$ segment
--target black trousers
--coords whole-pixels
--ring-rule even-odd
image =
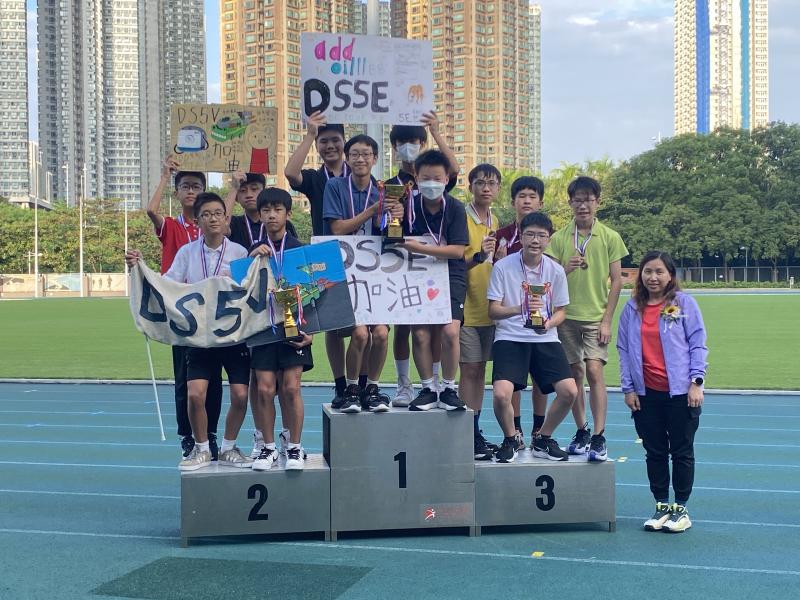
[[[188,414],[187,360],[186,355],[188,348],[183,346],[173,346],[172,350],[175,385],[175,398],[177,429],[178,435],[182,437],[193,434]],[[205,405],[208,419],[208,433],[216,434],[221,411],[222,397],[222,379],[220,371],[209,382]]]
[[[685,504],[690,496],[694,479],[695,462],[693,445],[695,433],[698,429],[701,407],[688,407],[686,394],[672,397],[666,392],[655,391],[648,388],[645,396],[639,396],[641,410],[632,413],[637,433],[642,440],[646,455],[646,463],[651,492],[657,501],[669,498],[670,473],[668,461],[671,455],[672,463],[672,483],[675,494],[675,503]]]

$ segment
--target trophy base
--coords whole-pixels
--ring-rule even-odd
[[[303,336],[299,334],[298,326],[284,326],[284,341],[289,341],[298,342],[303,340]]]
[[[390,246],[399,245],[403,243],[404,239],[401,227],[397,227],[397,231],[393,231],[393,226],[389,226],[386,231],[382,239],[382,249]]]
[[[529,318],[526,322],[524,326],[526,328],[531,329],[536,333],[541,335],[547,332],[544,321],[542,318],[531,319]]]

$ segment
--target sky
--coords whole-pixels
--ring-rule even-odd
[[[563,162],[570,163],[605,157],[620,161],[651,148],[659,135],[666,137],[673,135],[673,20],[674,0],[539,0],[542,10],[542,166],[545,174]],[[796,99],[800,77],[800,13],[797,9],[797,0],[769,0],[770,86],[770,120],[800,123],[800,104]],[[219,101],[219,0],[205,0],[208,95],[209,102]],[[35,66],[29,72],[31,106],[30,130],[32,139],[37,139]],[[28,0],[29,49],[35,49],[36,29],[35,0]],[[35,53],[29,50],[29,63],[35,65]]]

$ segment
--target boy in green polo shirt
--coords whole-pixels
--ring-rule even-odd
[[[619,234],[598,221],[595,215],[600,202],[601,186],[594,178],[582,176],[572,181],[567,189],[573,217],[569,224],[553,235],[546,252],[563,266],[567,276],[570,302],[566,309],[566,319],[557,329],[578,387],[578,397],[572,409],[578,429],[568,447],[569,454],[588,454],[589,461],[606,461],[607,452],[604,434],[607,411],[607,395],[603,371],[608,358],[608,347],[611,340],[611,324],[622,286],[621,259],[629,254]],[[588,427],[584,395],[584,375],[588,381],[595,436]]]

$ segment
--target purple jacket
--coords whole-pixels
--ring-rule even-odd
[[[675,302],[679,306],[681,317],[674,321],[666,321],[663,317],[659,317],[659,331],[671,396],[687,394],[693,377],[705,377],[707,361],[706,333],[701,313],[694,298],[682,292],[677,292]],[[625,305],[620,316],[617,339],[617,348],[619,352],[622,391],[626,393],[635,392],[641,396],[645,396],[645,387],[643,370],[641,331],[642,321],[634,300],[630,299]]]

